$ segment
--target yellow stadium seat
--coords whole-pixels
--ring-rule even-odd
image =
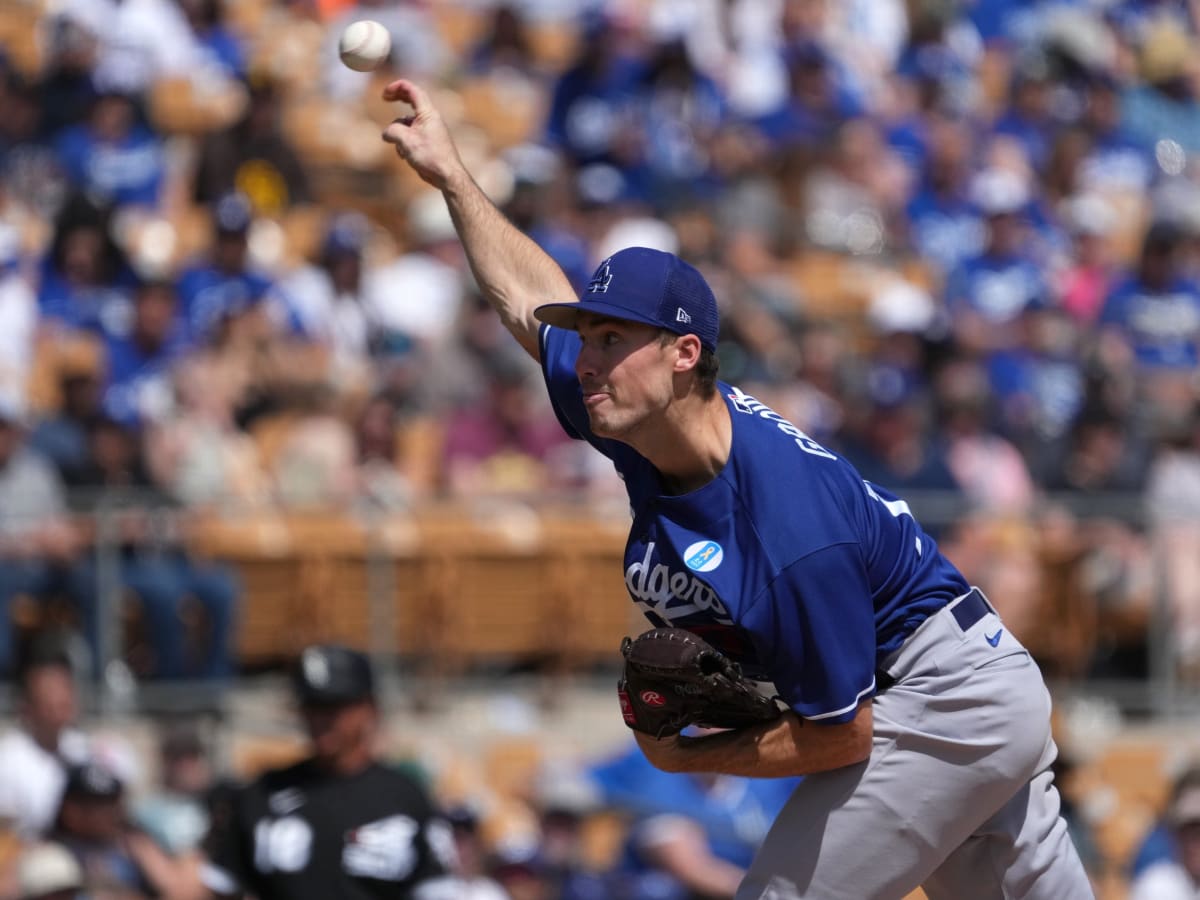
[[[44,13],[42,0],[8,0],[0,17],[0,46],[16,70],[28,77],[35,77],[42,71],[45,61],[45,48],[41,33],[41,24]]]

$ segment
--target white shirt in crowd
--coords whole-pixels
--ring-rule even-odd
[[[1172,861],[1162,861],[1149,867],[1135,879],[1130,888],[1129,900],[1200,900],[1200,887],[1195,884],[1181,865]]]
[[[91,735],[74,728],[64,729],[60,735],[57,753],[52,753],[41,747],[23,728],[13,727],[0,737],[0,821],[10,823],[22,839],[31,840],[44,833],[54,822],[65,785],[67,769],[91,761],[103,764],[127,785],[135,784],[141,774],[134,749],[118,735]]]
[[[22,839],[31,840],[44,833],[52,824],[57,812],[65,782],[67,766],[85,763],[89,754],[88,739],[82,732],[72,729],[65,730],[60,737],[57,755],[49,752],[36,743],[28,733],[21,729],[13,729],[0,738],[0,819],[10,822]]]

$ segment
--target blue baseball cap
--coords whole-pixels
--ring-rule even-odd
[[[574,329],[580,312],[637,322],[665,329],[681,335],[696,334],[704,347],[715,352],[719,323],[716,300],[709,286],[699,271],[673,254],[644,247],[625,248],[599,264],[578,301],[546,304],[535,308],[534,315],[539,321],[557,327]]]

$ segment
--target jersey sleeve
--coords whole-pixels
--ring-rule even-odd
[[[412,838],[417,858],[416,864],[408,880],[415,898],[441,898],[447,884],[453,881],[452,874],[457,867],[457,852],[455,840],[450,824],[440,816],[425,789],[420,782],[406,773],[399,773],[400,780],[396,787],[395,800],[398,808],[408,810],[418,828]]]
[[[830,545],[798,560],[785,569],[751,605],[741,623],[759,647],[780,697],[801,717],[832,725],[854,719],[858,703],[873,692],[876,650],[874,616],[868,577],[858,544],[849,542]]]

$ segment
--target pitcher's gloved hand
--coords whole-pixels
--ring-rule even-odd
[[[633,639],[626,637],[621,646],[625,670],[617,688],[623,716],[629,728],[660,738],[676,734],[689,725],[730,729],[743,727],[776,718],[783,712],[776,701],[760,694],[742,674],[739,666],[699,637],[684,629],[659,627]]]

